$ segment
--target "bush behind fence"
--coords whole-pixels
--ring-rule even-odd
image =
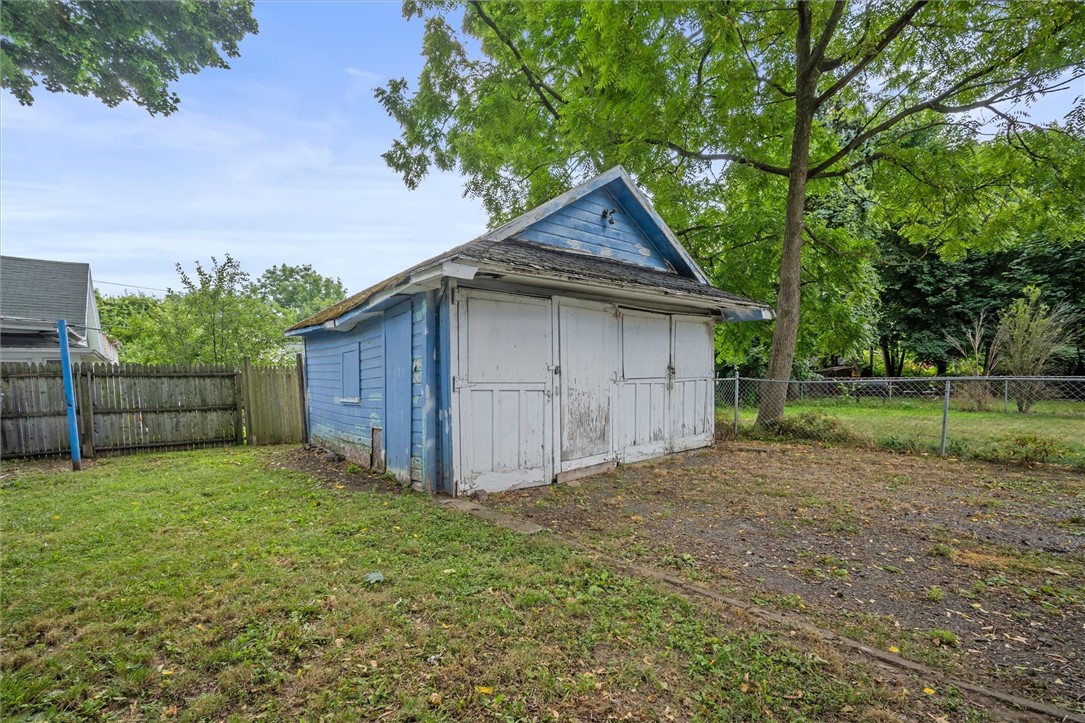
[[[761,396],[769,385],[787,385],[787,408],[784,419],[772,430],[783,436],[814,438],[827,435],[863,443],[871,443],[903,451],[925,451],[1011,461],[1043,461],[1085,464],[1085,377],[968,377],[839,379],[782,381],[733,377],[716,380],[716,404],[720,427],[752,430]]]

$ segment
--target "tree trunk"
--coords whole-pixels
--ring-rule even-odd
[[[799,324],[804,213],[812,122],[816,104],[817,71],[810,59],[810,39],[809,26],[801,22],[796,37],[796,113],[790,162],[788,169],[788,188],[775,324],[766,382],[762,388],[757,424],[763,426],[781,417],[785,406],[788,384],[791,374]]]

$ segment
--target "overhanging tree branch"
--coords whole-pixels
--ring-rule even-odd
[[[845,0],[836,0],[833,7],[825,27],[819,39],[812,52],[810,61],[811,65],[820,71],[825,52],[832,38],[838,24],[842,16],[847,4]]]
[[[1025,52],[1026,48],[1022,48],[1008,58],[987,66],[967,75],[948,89],[934,97],[903,109],[876,126],[869,128],[855,136],[837,152],[811,168],[809,174],[815,176],[825,171],[867,141],[913,115],[928,110],[945,114],[961,113],[989,106],[996,102],[1023,97],[1029,93],[1024,92],[1014,93],[1025,79],[1038,75],[1040,71],[1014,79],[1014,84],[978,101],[960,105],[946,105],[947,100],[960,93],[986,86],[993,83],[971,84],[976,80],[993,72],[1005,62],[1017,57]]]
[[[672,142],[658,139],[644,139],[649,144],[665,147],[683,157],[692,159],[708,161],[725,161],[753,167],[768,173],[784,176],[788,176],[788,168],[777,166],[736,154],[728,153],[708,153],[700,151],[692,151]]]
[[[494,31],[498,38],[510,51],[519,63],[521,70],[529,84],[533,89],[541,102],[555,119],[560,118],[560,113],[547,96],[551,97],[564,105],[565,100],[530,69],[520,52],[512,42],[499,28],[496,23],[484,10],[479,0],[471,0],[469,4],[481,20]]]
[[[928,0],[919,0],[910,6],[895,21],[885,28],[875,46],[867,53],[849,70],[816,99],[815,105],[820,106],[851,82],[854,78],[879,57],[886,47],[905,30],[919,11],[927,4]]]

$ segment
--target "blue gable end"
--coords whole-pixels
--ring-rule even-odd
[[[600,188],[576,200],[535,222],[518,234],[520,238],[538,243],[665,271],[674,271],[673,266],[661,253],[655,242],[648,235],[627,208],[633,204],[619,202],[607,188]],[[613,224],[604,216],[604,212],[614,209]]]

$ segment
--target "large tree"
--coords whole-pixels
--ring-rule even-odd
[[[322,310],[346,298],[346,290],[340,279],[323,276],[308,264],[297,266],[283,264],[270,267],[261,274],[254,286],[255,291],[265,299],[275,304],[285,312],[291,324],[295,323]]]
[[[178,0],[167,2],[113,2],[97,0],[25,0],[0,3],[0,87],[8,88],[22,105],[33,103],[33,88],[40,84],[47,90],[95,96],[111,108],[130,99],[152,114],[168,115],[178,108],[179,98],[169,87],[182,74],[193,74],[207,67],[229,68],[226,58],[239,57],[239,42],[245,35],[257,32],[257,22],[252,16],[253,0],[220,0],[213,2]]]
[[[737,259],[740,243],[761,247],[760,257],[774,262],[776,319],[767,376],[784,381],[791,374],[805,284],[814,284],[802,248],[811,244],[834,256],[833,268],[845,271],[869,260],[868,243],[811,212],[811,201],[860,179],[858,194],[909,240],[957,245],[1006,241],[992,232],[1034,215],[1052,211],[1080,229],[1083,218],[1043,197],[1000,195],[998,203],[978,213],[968,200],[985,192],[990,180],[967,154],[971,139],[1001,123],[1002,163],[1057,168],[1059,159],[1022,141],[1020,109],[1035,98],[1085,75],[1085,5],[1073,2],[936,3],[927,1],[659,3],[469,2],[461,9],[449,2],[406,1],[403,14],[425,19],[424,66],[413,92],[405,79],[391,80],[376,96],[403,129],[384,159],[414,188],[433,166],[466,174],[466,192],[483,200],[495,223],[617,162],[627,165],[699,258]],[[758,421],[767,422],[783,413],[785,386],[775,385],[763,398]],[[938,142],[914,143],[917,136],[934,132]],[[768,276],[763,265],[747,271]]]

